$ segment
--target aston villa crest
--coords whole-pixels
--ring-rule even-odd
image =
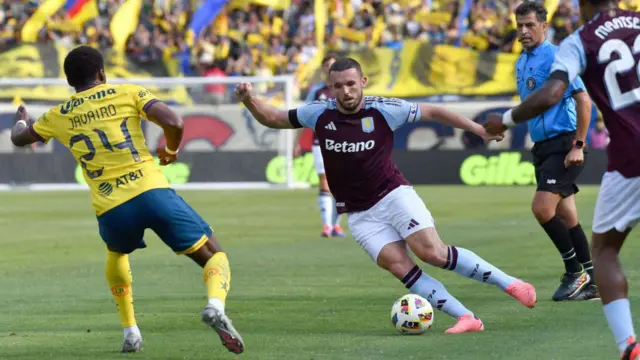
[[[374,121],[373,117],[366,117],[361,119],[361,123],[363,132],[368,133],[370,133],[374,131]]]

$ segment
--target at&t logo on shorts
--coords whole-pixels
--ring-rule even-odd
[[[110,195],[113,191],[113,186],[109,183],[107,182],[103,182],[99,185],[98,189],[101,195],[102,195],[106,197]]]

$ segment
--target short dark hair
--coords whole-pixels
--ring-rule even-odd
[[[613,5],[617,4],[617,1],[607,0],[588,0],[587,2],[594,6],[600,6],[609,4],[613,4]]]
[[[525,16],[531,13],[535,13],[536,17],[539,22],[546,22],[548,13],[547,9],[545,8],[543,4],[533,1],[525,1],[516,8],[515,13],[516,16]]]
[[[327,62],[331,60],[335,60],[339,57],[336,54],[330,53],[326,55],[325,55],[322,60],[321,64],[323,65],[327,63]]]
[[[341,58],[336,60],[329,69],[329,73],[335,71],[339,72],[344,71],[351,69],[356,69],[359,75],[362,76],[363,74],[361,66],[359,62],[354,59],[346,57],[347,58]]]
[[[98,73],[104,69],[104,61],[102,56],[99,51],[92,47],[88,46],[80,46],[70,51],[64,61],[64,71],[69,85],[75,88],[81,88],[89,85],[94,82]]]

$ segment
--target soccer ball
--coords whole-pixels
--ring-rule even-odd
[[[428,301],[419,295],[413,294],[408,294],[399,298],[393,305],[391,312],[391,319],[393,324],[400,333],[410,335],[417,335],[423,333],[432,326],[434,313],[432,307]]]

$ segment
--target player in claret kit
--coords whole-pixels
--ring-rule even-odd
[[[183,121],[167,106],[142,87],[133,85],[110,85],[106,83],[102,55],[92,47],[82,46],[72,50],[64,59],[64,70],[69,84],[77,91],[68,101],[51,109],[40,117],[35,123],[28,125],[29,118],[24,105],[18,109],[16,123],[12,129],[11,138],[15,146],[25,146],[39,141],[46,142],[53,138],[67,146],[82,168],[84,177],[90,188],[101,237],[107,246],[106,277],[117,306],[124,332],[123,352],[141,351],[142,337],[136,322],[133,305],[132,280],[128,255],[137,249],[146,247],[143,237],[145,229],[151,229],[175,252],[189,257],[202,267],[209,300],[202,313],[202,320],[217,332],[226,348],[231,352],[240,353],[244,350],[243,341],[225,314],[224,308],[230,282],[230,269],[226,254],[212,234],[212,229],[169,185],[147,148],[141,125],[143,117],[156,123],[163,128],[168,146],[157,150],[161,166],[175,162],[183,133]]]
[[[624,360],[640,360],[640,346],[636,340],[628,297],[628,285],[618,258],[619,253],[630,231],[640,220],[640,71],[640,13],[618,9],[616,0],[580,0],[580,12],[585,24],[561,43],[552,66],[549,78],[544,85],[520,104],[502,115],[492,114],[485,125],[488,132],[496,134],[503,133],[506,129],[542,113],[559,102],[570,84],[581,75],[588,92],[600,111],[610,135],[608,147],[608,168],[604,175],[595,207],[593,222],[592,250],[595,280],[599,289],[605,315]],[[579,123],[577,133],[586,133]]]
[[[268,106],[253,96],[251,83],[238,84],[235,91],[237,95],[260,123],[271,128],[292,128],[309,127],[315,131],[321,147],[328,183],[336,199],[338,212],[348,214],[349,229],[359,244],[381,268],[388,270],[412,292],[424,297],[436,308],[457,319],[457,323],[445,332],[452,334],[484,330],[482,321],[450,294],[440,282],[424,273],[408,254],[407,246],[424,262],[497,287],[518,300],[527,307],[533,308],[537,299],[533,286],[506,274],[467,249],[445,245],[439,237],[429,210],[392,161],[393,131],[407,123],[434,119],[445,124],[473,132],[486,140],[501,139],[503,136],[489,136],[481,125],[440,107],[411,103],[398,99],[362,96],[367,81],[358,62],[348,57],[336,61],[329,70],[329,84],[335,98],[327,101],[317,101],[289,111],[282,111]]]

